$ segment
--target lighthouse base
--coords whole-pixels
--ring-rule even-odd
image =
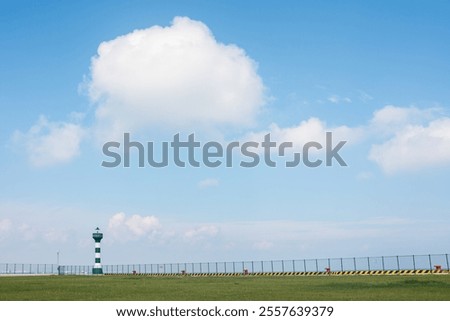
[[[103,272],[102,268],[93,268],[92,270],[92,274],[96,275],[103,274]]]

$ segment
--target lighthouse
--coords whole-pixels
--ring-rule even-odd
[[[100,275],[104,273],[103,272],[101,264],[101,257],[100,253],[101,253],[100,247],[100,243],[103,237],[103,233],[100,233],[100,229],[97,227],[95,231],[92,236],[95,242],[95,263],[92,272],[92,274],[96,275]]]

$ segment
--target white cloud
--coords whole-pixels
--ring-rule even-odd
[[[337,95],[332,95],[327,98],[328,101],[334,104],[343,103],[350,103],[353,101],[350,98],[346,97],[341,97]]]
[[[203,180],[198,183],[198,187],[203,188],[215,187],[219,185],[219,180],[212,178],[208,178]]]
[[[91,61],[91,79],[88,85],[90,98],[96,105],[97,133],[104,136],[112,133],[118,136],[125,131],[137,130],[153,126],[167,126],[175,128],[214,128],[221,125],[242,126],[251,125],[264,102],[264,86],[256,70],[256,65],[241,48],[234,45],[226,45],[217,41],[204,23],[184,17],[175,17],[170,27],[154,26],[148,29],[136,30],[130,33],[100,44],[97,55]]]
[[[189,229],[184,233],[184,237],[189,241],[203,241],[210,238],[214,237],[218,235],[219,231],[218,227],[215,225],[210,225],[204,225]]]
[[[108,230],[115,239],[122,240],[134,239],[145,236],[151,236],[154,232],[159,230],[161,226],[158,219],[154,216],[147,216],[133,215],[130,217],[128,217],[122,212],[114,214],[109,220],[108,225]]]
[[[86,131],[78,123],[56,122],[51,122],[45,117],[41,115],[36,124],[31,127],[26,133],[16,132],[14,135],[14,140],[17,144],[25,146],[29,162],[34,166],[39,167],[53,165],[68,162],[80,154],[80,144],[82,140],[86,135]]]
[[[246,139],[248,141],[262,142],[267,133],[271,133],[271,140],[279,143],[284,142],[292,142],[295,147],[300,147],[309,142],[318,142],[324,146],[325,146],[326,132],[332,132],[333,136],[333,142],[341,141],[346,141],[350,144],[358,142],[362,138],[363,132],[361,128],[353,128],[345,126],[332,127],[328,127],[326,123],[317,118],[314,117],[302,122],[299,125],[290,127],[280,127],[277,123],[272,123],[267,131],[263,131],[249,134]]]
[[[12,222],[10,219],[4,218],[5,219],[0,219],[0,238],[3,238],[12,228]]]
[[[0,219],[0,232],[6,232],[10,230],[12,226],[12,223],[10,219],[6,219],[6,218],[4,219]]]
[[[450,164],[450,118],[441,118],[430,122],[427,126],[417,125],[407,125],[396,133],[393,138],[381,144],[373,145],[369,155],[369,159],[375,162],[387,173],[391,173],[399,171],[407,171],[420,169],[438,165]]]
[[[47,241],[53,243],[62,243],[67,241],[69,237],[69,235],[66,231],[54,229],[50,229],[50,230],[44,232],[43,234],[43,238]]]
[[[10,238],[15,241],[29,241],[44,240],[48,242],[54,243],[65,242],[70,236],[69,232],[66,230],[54,228],[50,228],[42,226],[33,226],[27,223],[21,222],[13,222],[11,219],[5,218],[0,220],[0,239]]]
[[[137,236],[141,236],[146,234],[158,228],[159,228],[159,222],[157,218],[153,216],[144,216],[144,217],[137,215],[132,215],[125,223],[130,231],[135,235]]]
[[[435,119],[439,109],[434,108],[422,109],[414,107],[401,107],[390,105],[387,106],[375,111],[370,123],[374,130],[378,132],[391,133],[395,133],[407,126],[423,124],[430,120]]]

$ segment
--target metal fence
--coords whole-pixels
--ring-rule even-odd
[[[248,261],[226,262],[186,263],[150,264],[105,265],[103,265],[103,272],[111,274],[137,273],[152,274],[208,273],[212,274],[221,273],[242,273],[245,269],[249,273],[272,272],[319,272],[327,270],[328,268],[332,271],[373,271],[377,270],[381,271],[396,270],[435,270],[437,265],[444,270],[449,270],[449,254],[432,254],[428,255],[414,255],[392,256],[368,257],[340,258],[309,259],[293,260]]]
[[[41,274],[45,275],[50,274],[57,274],[58,270],[58,265],[54,264],[33,264],[11,263],[0,264],[0,275],[3,274]]]
[[[332,271],[379,271],[402,270],[433,270],[438,267],[443,270],[449,270],[449,254],[431,254],[427,255],[410,255],[388,256],[369,257],[335,258],[284,260],[256,261],[216,262],[194,263],[137,264],[103,265],[103,272],[110,274],[130,274],[134,273],[153,274],[180,274],[207,273],[211,274],[222,273],[241,273],[246,269],[248,273],[275,272],[322,272],[328,269]],[[50,264],[0,264],[0,274],[52,274],[75,275],[92,275],[92,265],[63,265],[59,266]]]

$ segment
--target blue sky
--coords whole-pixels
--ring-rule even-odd
[[[275,259],[434,253],[448,252],[450,229],[448,187],[450,175],[450,41],[449,4],[444,1],[404,1],[365,3],[354,1],[329,2],[321,1],[252,2],[226,1],[101,1],[53,2],[1,1],[0,8],[0,104],[2,113],[0,131],[0,250],[0,262],[49,263],[56,261],[56,252],[60,250],[62,264],[88,264],[93,262],[93,229],[98,226],[104,231],[103,260],[104,264]],[[216,140],[225,143],[260,138],[269,132],[277,142],[289,140],[298,145],[310,140],[323,141],[326,130],[348,143],[341,150],[348,167],[291,168],[259,166],[255,168],[178,168],[173,165],[163,168],[103,168],[102,144],[119,138],[126,130],[139,142],[170,140],[178,131],[183,136],[194,132],[202,142]]]

